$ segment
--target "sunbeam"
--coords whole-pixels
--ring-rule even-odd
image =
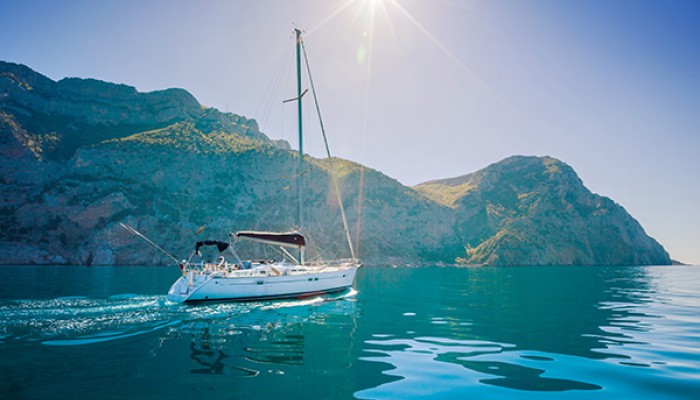
[[[435,45],[451,60],[461,69],[485,88],[494,95],[496,95],[483,80],[482,80],[472,71],[456,56],[433,35],[415,18],[403,7],[399,4],[397,0],[385,0],[388,2],[394,7],[410,22]]]
[[[305,32],[305,36],[308,37],[312,35],[319,29],[339,15],[351,5],[358,0],[348,0],[343,3],[335,10],[314,27],[310,29]]]

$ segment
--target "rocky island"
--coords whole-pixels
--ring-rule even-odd
[[[198,227],[207,224],[206,235],[221,238],[238,229],[285,230],[293,226],[296,154],[286,142],[270,140],[251,119],[203,106],[183,88],[141,93],[133,87],[90,79],[70,78],[54,81],[22,65],[0,61],[0,264],[161,264],[169,261],[120,227],[120,223],[128,223],[183,258],[191,252]],[[668,254],[621,205],[606,197],[589,192],[571,167],[555,158],[513,156],[471,174],[407,187],[382,173],[344,159],[332,163],[341,183],[347,214],[363,261],[370,263],[427,263],[512,265],[639,265],[672,263]],[[334,202],[328,161],[305,156],[307,226],[317,254],[343,256],[340,215]],[[365,185],[362,195],[358,190],[361,174]]]

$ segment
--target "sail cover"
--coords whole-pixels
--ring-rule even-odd
[[[205,241],[196,242],[195,247],[195,253],[199,256],[201,257],[200,248],[204,246],[216,246],[219,252],[222,252],[229,248],[229,243],[218,241],[211,240],[207,240]]]
[[[299,233],[295,232],[277,233],[279,232],[266,232],[244,231],[240,231],[235,233],[237,238],[260,242],[268,244],[290,247],[301,247],[306,245],[304,236]]]

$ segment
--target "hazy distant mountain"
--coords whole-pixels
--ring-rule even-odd
[[[180,257],[188,257],[196,240],[225,239],[230,231],[245,229],[285,230],[294,227],[297,155],[286,142],[267,139],[254,120],[201,106],[191,94],[179,88],[141,94],[132,87],[88,79],[68,78],[55,82],[23,65],[0,62],[0,263],[153,264],[169,261],[120,227],[120,221],[132,225]],[[669,264],[669,256],[622,208],[610,200],[587,192],[571,168],[555,159],[514,157],[464,177],[426,183],[411,189],[380,173],[347,160],[334,160],[354,238],[361,218],[359,248],[362,259],[377,263],[422,262],[514,264]],[[347,256],[341,231],[340,216],[330,184],[330,161],[305,157],[306,227],[315,246],[311,253],[328,257]],[[361,209],[358,205],[360,173],[364,172]],[[198,236],[194,232],[205,223],[208,227]]]

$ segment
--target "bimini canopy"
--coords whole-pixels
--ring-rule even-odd
[[[274,245],[289,247],[295,247],[299,248],[306,245],[304,236],[299,233],[295,232],[277,233],[279,232],[266,232],[244,231],[240,231],[235,234],[237,238],[249,240]]]
[[[205,241],[196,242],[195,249],[195,253],[199,256],[201,257],[200,248],[203,246],[216,246],[219,252],[222,252],[229,248],[229,243],[219,241],[207,240]]]

